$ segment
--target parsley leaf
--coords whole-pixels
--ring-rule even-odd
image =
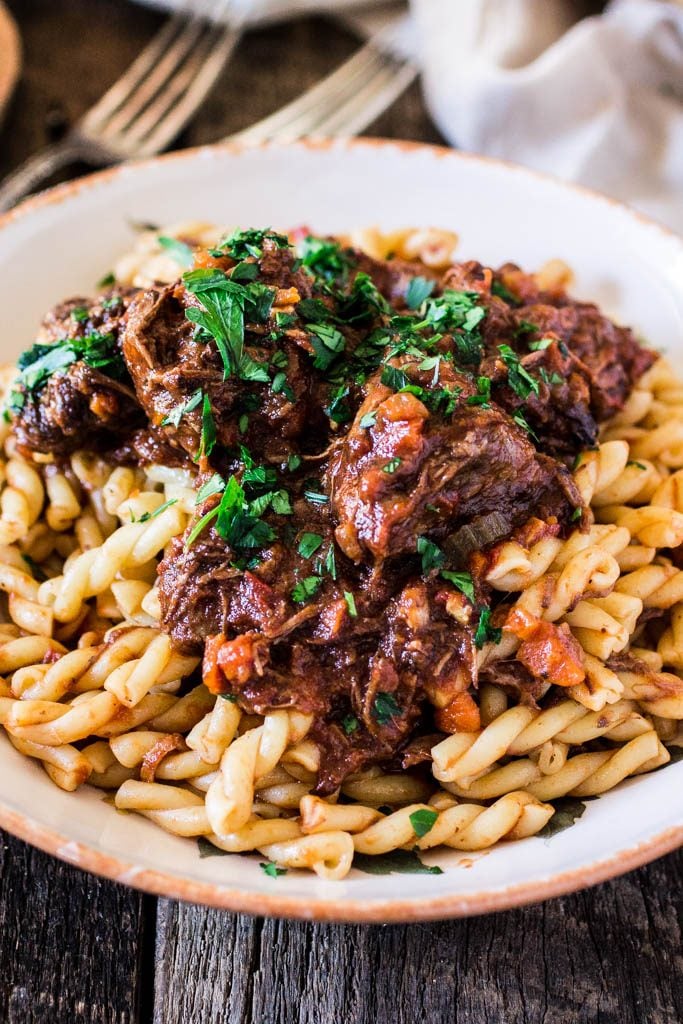
[[[493,627],[490,623],[492,613],[489,608],[482,608],[474,639],[477,649],[482,649],[487,642],[498,643],[502,637],[502,629],[497,627]]]
[[[158,243],[174,261],[182,267],[187,268],[192,267],[194,260],[194,255],[191,247],[178,239],[166,236],[160,235],[156,238]]]
[[[310,532],[304,532],[300,538],[297,549],[299,554],[305,558],[310,558],[321,546],[324,538],[318,534]]]
[[[435,281],[419,276],[412,278],[406,291],[405,298],[406,305],[411,309],[418,309],[428,297],[432,294],[435,285]]]
[[[202,423],[200,441],[200,448],[197,458],[208,457],[215,447],[217,436],[216,431],[216,427],[212,412],[210,400],[208,395],[204,395],[202,407]]]
[[[467,398],[467,404],[473,406],[480,406],[483,408],[490,408],[491,392],[491,379],[485,376],[479,376],[477,379],[477,393]]]
[[[531,341],[527,344],[530,351],[541,351],[546,349],[552,345],[555,339],[549,338],[543,338],[537,341]],[[535,327],[534,330],[538,330]]]
[[[507,345],[499,345],[498,348],[502,359],[508,369],[508,384],[517,396],[525,401],[532,392],[538,396],[540,388],[538,381],[529,373],[521,363],[518,355]]]
[[[312,335],[311,342],[315,353],[313,365],[316,369],[326,370],[338,355],[344,351],[345,341],[344,336],[334,327],[324,324],[309,324],[308,329]]]
[[[197,389],[187,401],[174,407],[170,413],[163,417],[161,421],[161,426],[171,425],[178,429],[181,418],[187,413],[195,409],[202,402],[203,394],[201,389]]]
[[[219,473],[215,473],[209,480],[204,483],[197,493],[195,500],[195,505],[199,505],[209,497],[222,492],[225,487],[225,482]]]
[[[456,572],[442,569],[440,573],[441,577],[451,583],[467,597],[469,601],[473,603],[475,599],[473,578],[469,572]]]
[[[287,874],[287,869],[276,865],[275,863],[269,861],[267,862],[259,862],[259,866],[267,876],[274,878]]]
[[[393,457],[389,462],[382,467],[383,472],[391,475],[395,473],[402,463],[402,459],[399,457]]]
[[[357,618],[357,611],[354,594],[348,591],[344,591],[344,597],[347,607],[349,614],[352,618]]]
[[[300,251],[303,266],[316,278],[329,284],[334,283],[346,283],[351,269],[355,266],[355,260],[351,252],[343,249],[338,241],[321,238],[309,235],[301,242]]]
[[[362,416],[359,422],[359,429],[369,429],[370,427],[375,425],[377,413],[376,410]]]
[[[438,812],[425,809],[420,809],[410,814],[409,819],[412,827],[417,837],[422,838],[432,829],[438,818]]]
[[[139,523],[144,523],[159,516],[167,509],[177,503],[178,499],[169,499],[155,510],[151,512],[144,512],[137,521]]]
[[[268,228],[264,229],[253,229],[236,230],[219,242],[218,248],[210,250],[211,254],[217,257],[227,255],[236,260],[243,260],[250,256],[258,260],[263,254],[263,244],[267,240],[275,244],[278,248],[283,249],[292,248],[287,236],[275,232]]]
[[[346,735],[351,735],[358,730],[359,726],[358,719],[352,715],[347,715],[341,720],[342,727]]]
[[[269,379],[267,368],[256,362],[244,352],[245,330],[245,321],[249,319],[256,323],[264,323],[268,318],[275,294],[275,290],[257,282],[244,284],[235,283],[221,271],[204,268],[199,268],[182,275],[186,289],[198,299],[202,308],[191,306],[185,310],[186,318],[200,327],[203,332],[215,341],[224,364],[224,380],[233,375],[245,379],[267,383]]]
[[[391,721],[394,717],[400,716],[401,710],[392,693],[379,693],[375,699],[373,708],[374,716],[379,725],[384,725]]]
[[[317,593],[322,583],[322,578],[318,576],[309,576],[299,581],[294,587],[291,592],[291,596],[294,602],[299,603],[305,603]]]
[[[436,544],[424,536],[417,537],[417,551],[422,557],[422,572],[425,574],[429,573],[432,569],[439,568],[444,564],[444,553]]]

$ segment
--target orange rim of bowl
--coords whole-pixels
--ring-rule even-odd
[[[596,862],[538,880],[466,894],[446,894],[433,898],[409,900],[389,899],[370,903],[352,899],[312,899],[232,888],[213,882],[194,881],[161,871],[144,868],[74,840],[0,803],[0,828],[71,865],[146,892],[237,912],[318,921],[378,923],[412,922],[470,916],[504,910],[570,893],[624,874],[670,852],[683,845],[683,825],[670,827],[630,848]],[[439,158],[497,166],[584,195],[590,199],[622,210],[625,216],[683,245],[678,235],[656,221],[603,194],[508,161],[451,150],[446,147],[401,140],[360,137],[356,139],[305,139],[290,143],[247,144],[228,142],[177,151],[124,165],[118,165],[60,185],[29,198],[0,217],[0,230],[44,207],[59,204],[122,174],[161,164],[195,159],[202,153],[237,155],[257,150],[283,150],[295,148],[310,150],[377,148],[411,152],[427,152]]]

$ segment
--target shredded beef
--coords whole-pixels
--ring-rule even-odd
[[[87,306],[87,318],[72,315],[80,300],[59,308],[44,322],[40,344],[97,331],[120,337],[126,375],[115,380],[81,359],[53,374],[17,410],[13,427],[24,448],[61,455],[83,446],[109,451],[112,461],[131,464],[153,462],[197,468],[197,486],[209,486],[185,537],[172,540],[158,569],[163,627],[180,650],[204,654],[204,682],[215,692],[231,695],[248,714],[293,707],[314,717],[310,735],[322,750],[317,792],[332,793],[348,774],[374,764],[413,766],[427,760],[443,729],[463,727],[454,709],[479,712],[471,696],[481,682],[494,682],[515,700],[536,707],[552,683],[569,684],[557,666],[572,659],[574,680],[582,677],[581,657],[567,627],[552,627],[552,651],[545,634],[524,641],[516,657],[477,668],[477,649],[493,641],[509,607],[507,595],[493,593],[485,578],[510,537],[523,544],[585,528],[590,519],[567,467],[575,454],[596,443],[598,425],[622,407],[634,385],[656,357],[591,304],[573,301],[559,285],[548,289],[510,263],[496,271],[470,260],[439,274],[413,262],[375,259],[325,239],[298,257],[282,237],[254,230],[207,253],[196,252],[196,271],[171,285]]]

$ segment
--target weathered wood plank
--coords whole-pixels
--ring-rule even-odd
[[[137,1024],[141,994],[141,964],[146,898],[136,892],[82,873],[0,832],[0,1022],[10,1024]]]
[[[683,974],[681,961],[680,882],[683,854],[679,852],[618,880],[572,896],[508,913],[431,925],[376,927],[315,925],[247,918],[161,900],[158,909],[156,998],[154,1024],[178,1024],[192,1020],[230,1024],[419,1024],[597,1024],[677,1024],[683,1017]]]

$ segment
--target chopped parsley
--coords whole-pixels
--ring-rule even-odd
[[[310,340],[315,353],[313,363],[315,369],[326,370],[335,359],[345,350],[345,340],[343,334],[338,330],[330,325],[318,323],[308,325],[308,330],[312,336]]]
[[[224,239],[220,241],[218,247],[210,250],[211,255],[218,257],[227,255],[233,259],[241,261],[251,257],[258,260],[263,254],[263,247],[266,240],[271,242],[281,249],[286,249],[291,247],[287,236],[268,229],[253,229],[236,230]]]
[[[387,474],[393,475],[400,466],[402,462],[401,457],[394,457],[382,467],[382,471]]]
[[[347,401],[350,394],[350,388],[342,383],[335,390],[332,395],[329,404],[323,409],[332,422],[340,424],[348,422],[352,419],[352,413]]]
[[[199,452],[197,458],[208,458],[215,446],[217,437],[215,421],[213,416],[210,399],[208,395],[204,395],[202,405],[202,421]]]
[[[491,396],[491,381],[489,377],[483,376],[477,377],[477,393],[467,398],[467,404],[473,406],[479,406],[486,409],[490,408]]]
[[[287,469],[291,472],[296,471],[301,465],[302,460],[300,456],[296,454],[289,454],[287,461]]]
[[[144,523],[157,517],[162,514],[165,510],[174,505],[177,504],[178,499],[169,499],[155,510],[150,512],[149,511],[142,514],[137,520],[132,520],[140,523]]]
[[[474,583],[470,572],[456,572],[442,569],[440,573],[441,577],[452,584],[467,597],[470,602],[474,603],[475,598],[474,587]]]
[[[337,571],[334,545],[331,543],[329,547],[323,563],[324,570],[330,575],[333,580],[337,580]]]
[[[203,341],[214,340],[224,363],[224,380],[233,375],[245,380],[269,383],[269,376],[266,366],[255,361],[244,350],[246,322],[263,323],[268,319],[276,290],[256,281],[246,284],[236,283],[219,270],[200,268],[184,273],[183,279],[186,289],[199,300],[201,308],[191,306],[185,310],[186,318],[197,325],[199,329],[198,338]]]
[[[537,341],[531,341],[527,344],[530,351],[543,351],[552,345],[555,339],[545,337]],[[537,328],[533,329],[537,331]]]
[[[540,389],[538,381],[529,373],[521,363],[519,357],[509,345],[499,345],[498,349],[502,359],[508,370],[508,384],[515,394],[525,401],[531,393],[538,395]]]
[[[428,574],[431,570],[439,568],[443,566],[445,557],[443,552],[434,542],[423,536],[417,537],[417,552],[422,556],[422,570],[423,574]]]
[[[75,307],[71,312],[71,316],[77,323],[81,323],[87,321],[90,315],[88,308],[80,306],[82,307]]]
[[[550,387],[563,384],[564,380],[562,376],[555,371],[551,374],[548,374],[547,370],[542,366],[539,371],[539,375],[541,379],[546,385]]]
[[[259,866],[268,877],[275,878],[287,874],[287,869],[276,865],[275,863],[269,861],[267,862],[259,862]]]
[[[493,627],[490,622],[492,614],[490,608],[482,608],[474,639],[477,649],[482,649],[487,642],[496,643],[500,642],[502,635],[502,629],[498,627]]]
[[[630,460],[625,464],[628,466],[633,466],[639,469],[646,472],[647,468],[644,464],[636,461]]]
[[[349,272],[355,265],[355,261],[351,252],[342,248],[341,244],[335,240],[321,238],[309,235],[304,239],[299,248],[302,264],[311,274],[315,278],[326,284],[344,284],[348,281]]]
[[[576,507],[573,511],[571,518],[571,522],[575,522],[581,519],[582,513],[582,507]]]
[[[358,616],[354,594],[348,591],[344,591],[344,597],[347,607],[349,614],[352,618],[356,618]]]
[[[209,480],[204,483],[197,493],[195,500],[196,505],[203,503],[207,498],[222,492],[225,488],[225,482],[219,473],[215,473]]]
[[[520,427],[534,440],[538,442],[539,439],[520,410],[518,409],[510,414],[513,421]]]
[[[376,420],[377,412],[373,411],[362,416],[359,422],[360,429],[368,429],[376,424]]]
[[[359,727],[359,720],[354,716],[350,714],[342,718],[341,724],[343,730],[347,736],[351,735],[357,731]]]
[[[197,389],[187,401],[174,407],[170,413],[163,417],[161,421],[161,426],[171,425],[178,429],[180,421],[184,415],[198,407],[204,398],[203,393],[201,389]]]
[[[438,812],[426,809],[420,809],[410,814],[409,819],[412,827],[417,837],[421,838],[427,834],[433,827],[439,817]]]
[[[319,576],[309,576],[299,581],[294,587],[291,592],[292,600],[297,603],[305,603],[317,593],[322,583],[322,578]]]
[[[511,305],[516,306],[520,305],[520,301],[501,281],[494,279],[491,286],[491,293]]]
[[[15,383],[26,392],[34,392],[40,390],[53,374],[60,372],[75,362],[82,361],[112,379],[120,380],[127,378],[127,370],[114,335],[110,333],[89,332],[82,337],[61,339],[50,345],[35,343],[18,358],[17,367],[20,372]],[[25,395],[14,390],[9,397],[9,407],[16,410],[24,405]]]
[[[379,693],[375,699],[373,709],[374,717],[379,725],[384,725],[390,722],[392,719],[401,715],[401,710],[392,693]]]
[[[312,532],[306,532],[302,534],[297,547],[298,553],[303,557],[309,559],[319,549],[323,542],[323,536]]]
[[[192,267],[194,260],[194,256],[192,248],[187,244],[178,239],[162,235],[158,235],[157,241],[164,251],[180,266],[184,268],[188,268]]]
[[[110,287],[116,283],[116,278],[114,273],[110,271],[101,278],[97,283],[97,288],[103,288]]]
[[[415,310],[419,308],[432,293],[434,289],[435,282],[420,276],[412,278],[406,291],[405,298],[406,305],[411,309]]]
[[[260,549],[276,538],[276,534],[272,527],[261,519],[262,514],[272,501],[273,491],[250,502],[247,497],[244,489],[235,476],[231,476],[224,486],[220,502],[210,510],[194,525],[185,542],[186,549],[190,547],[208,524],[215,520],[215,530],[235,551]],[[218,487],[214,481],[213,488]],[[218,493],[215,489],[211,493]]]

